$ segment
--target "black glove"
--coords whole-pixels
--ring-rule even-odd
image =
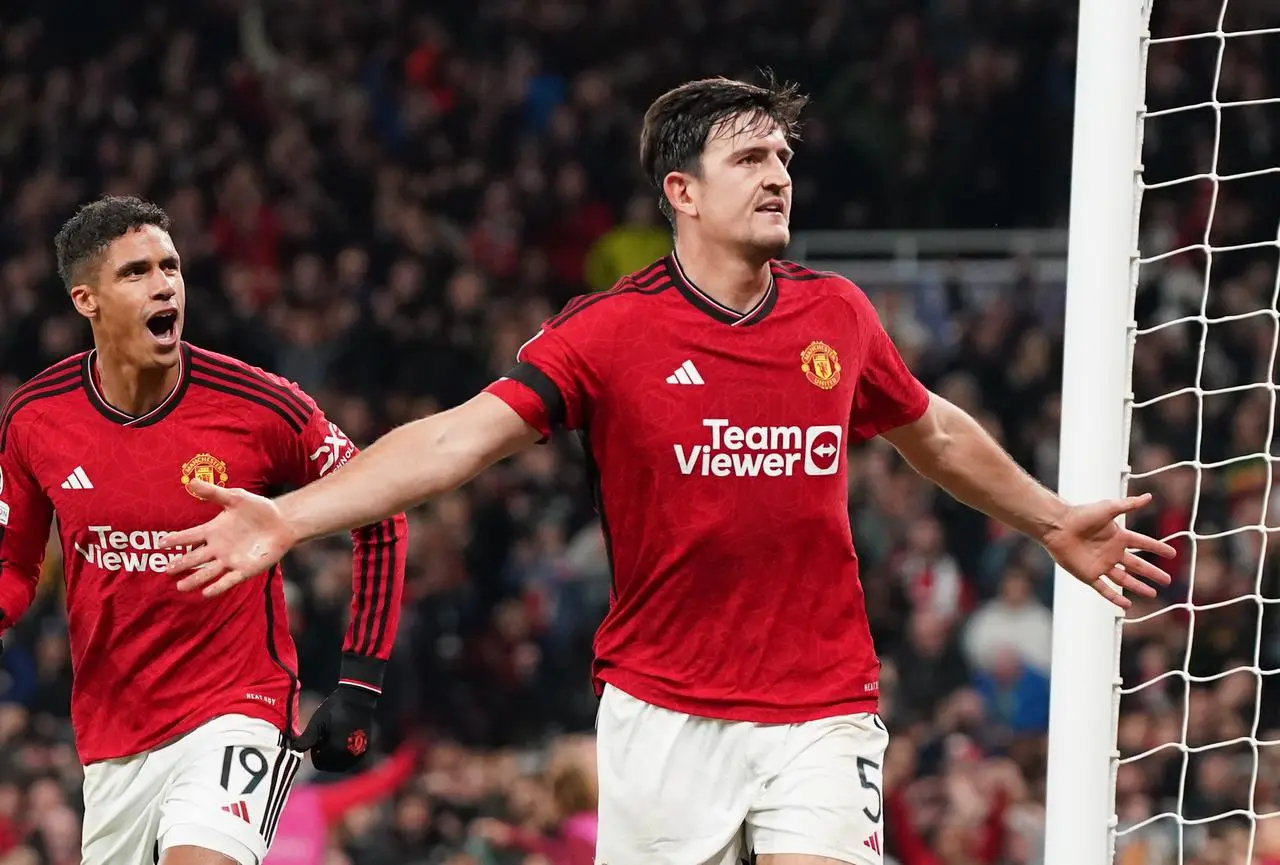
[[[369,747],[380,688],[383,661],[351,655],[344,655],[339,685],[317,709],[303,732],[292,744],[296,751],[309,751],[314,765],[318,770],[330,772],[345,772],[355,767]]]

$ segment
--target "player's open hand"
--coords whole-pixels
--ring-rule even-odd
[[[1176,552],[1169,544],[1122,527],[1116,522],[1119,517],[1137,511],[1151,501],[1150,493],[1121,499],[1102,501],[1071,507],[1061,527],[1045,536],[1042,544],[1060,566],[1118,607],[1129,608],[1132,602],[1121,593],[1126,590],[1146,597],[1156,597],[1156,586],[1168,586],[1172,577],[1159,567],[1141,558],[1135,551],[1152,553],[1164,558],[1172,558]]]
[[[169,572],[178,574],[191,571],[177,583],[178,590],[186,592],[203,587],[204,597],[213,597],[263,572],[278,562],[290,548],[289,532],[276,504],[271,500],[242,489],[224,488],[193,479],[188,488],[200,498],[219,505],[224,509],[217,517],[201,525],[167,535],[161,545],[167,548],[190,548],[170,565]]]

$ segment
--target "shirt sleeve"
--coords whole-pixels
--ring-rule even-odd
[[[53,505],[35,480],[23,453],[21,431],[13,419],[7,419],[0,429],[0,632],[10,627],[28,610],[36,593],[53,515]]]
[[[603,386],[608,359],[613,355],[606,344],[611,319],[599,301],[604,295],[582,295],[570,301],[560,313],[546,321],[535,335],[518,350],[514,367],[485,390],[504,401],[546,440],[555,429],[580,430],[588,423]]]
[[[867,440],[918,419],[925,413],[929,403],[929,392],[910,371],[881,323],[875,309],[862,291],[854,286],[853,290],[855,318],[854,326],[865,335],[866,353],[856,386],[850,420],[850,438],[855,441]]]
[[[350,622],[343,643],[339,683],[364,688],[380,694],[386,663],[390,656],[400,621],[406,559],[407,521],[403,513],[352,531],[353,557],[353,596]],[[299,435],[290,430],[285,462],[287,484],[302,486],[334,471],[347,463],[359,450],[336,424],[329,420],[309,396],[294,386],[294,392],[307,404],[310,414]]]

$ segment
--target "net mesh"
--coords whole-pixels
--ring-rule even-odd
[[[1275,483],[1280,234],[1280,2],[1240,0],[1146,0],[1145,89],[1141,126],[1133,346],[1129,490],[1156,494],[1156,508],[1133,526],[1171,541],[1178,549],[1174,586],[1155,602],[1137,602],[1122,624],[1116,760],[1116,862],[1130,865],[1275,865],[1280,862],[1280,554],[1280,500]]]

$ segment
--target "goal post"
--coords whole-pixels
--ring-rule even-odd
[[[1121,495],[1126,487],[1133,317],[1137,262],[1137,216],[1140,203],[1140,159],[1145,43],[1150,0],[1080,0],[1065,314],[1059,490],[1068,501],[1081,502]],[[1117,610],[1059,568],[1055,574],[1044,865],[1110,865],[1114,846],[1114,784],[1119,675],[1120,617]]]

